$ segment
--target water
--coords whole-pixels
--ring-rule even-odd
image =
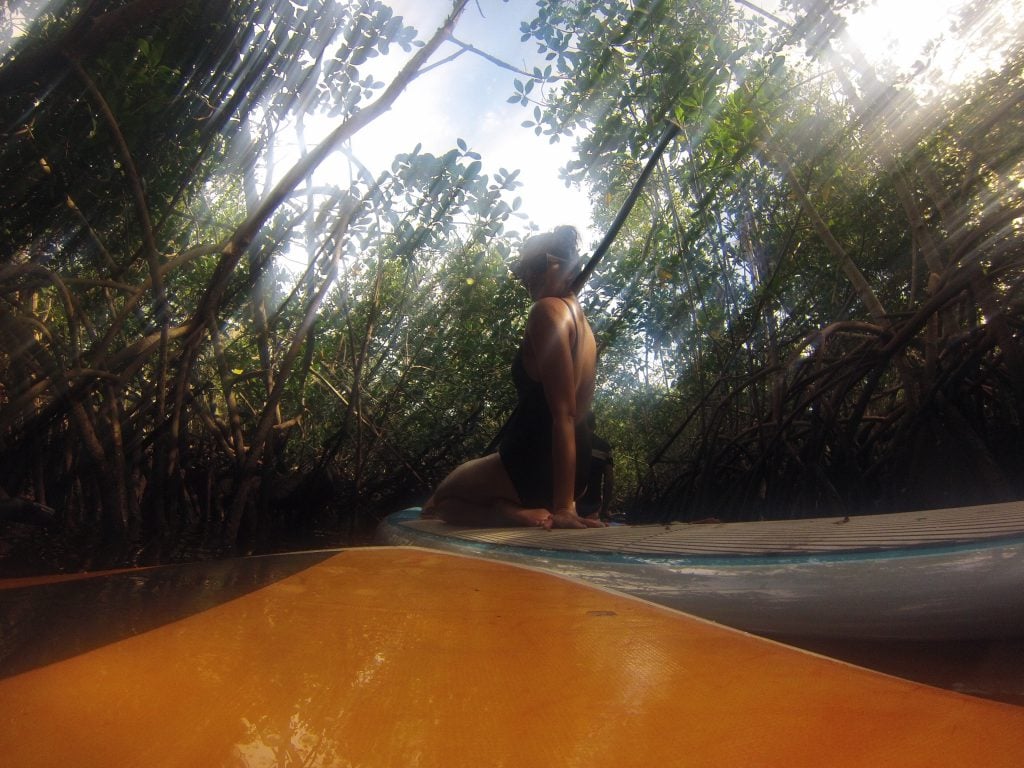
[[[1024,706],[1024,638],[950,641],[877,641],[804,638],[776,638],[788,644],[895,676],[972,695]]]

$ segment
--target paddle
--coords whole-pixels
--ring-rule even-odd
[[[608,250],[624,223],[641,192],[643,187],[661,156],[669,144],[681,131],[681,126],[674,121],[670,122],[652,153],[641,173],[612,222],[607,233],[601,241],[579,275],[575,278],[572,284],[572,290],[577,293],[584,285]]]

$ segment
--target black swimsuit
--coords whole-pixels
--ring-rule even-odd
[[[503,433],[499,448],[500,458],[524,506],[551,509],[553,504],[552,417],[544,392],[542,383],[529,377],[524,366],[521,346],[512,363],[512,377],[518,394],[518,405]],[[586,488],[590,456],[590,432],[585,421],[576,423],[576,461],[575,494],[578,498]],[[571,304],[563,299],[569,309],[576,331],[576,340],[573,345],[572,354],[574,361],[579,337],[579,327]]]

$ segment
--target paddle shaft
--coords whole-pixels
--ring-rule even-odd
[[[574,293],[580,291],[610,247],[626,220],[656,164],[669,144],[678,134],[681,130],[681,126],[671,120],[659,141],[629,193],[612,222],[606,234],[581,272],[574,280],[571,287]]]

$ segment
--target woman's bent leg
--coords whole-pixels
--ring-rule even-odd
[[[551,515],[548,510],[523,507],[497,453],[466,462],[455,469],[444,479],[424,506],[422,516],[438,518],[453,524],[476,526],[530,526],[551,527]]]

